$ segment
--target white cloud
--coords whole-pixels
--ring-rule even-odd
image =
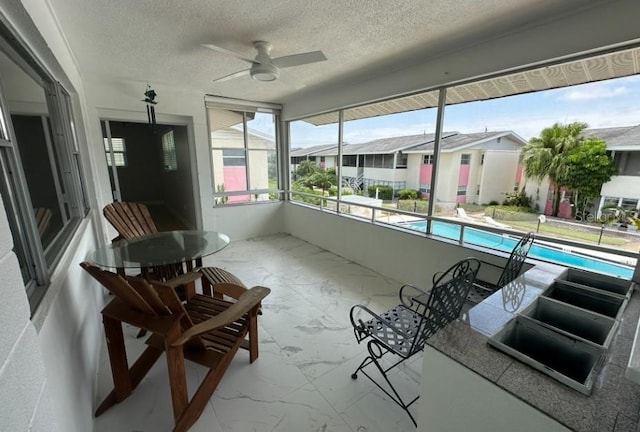
[[[624,86],[614,86],[604,83],[593,83],[593,84],[578,86],[564,91],[559,95],[559,99],[568,102],[579,102],[591,100],[612,98],[619,97],[629,94],[629,89]]]

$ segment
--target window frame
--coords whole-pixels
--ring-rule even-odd
[[[205,100],[205,106],[207,117],[207,127],[209,139],[209,155],[212,175],[211,179],[214,206],[233,205],[241,205],[272,202],[271,197],[276,193],[279,201],[284,199],[282,192],[283,179],[287,178],[287,172],[290,162],[283,164],[282,148],[281,105],[248,101],[243,101],[206,95]],[[218,188],[215,179],[215,169],[214,152],[218,151],[222,152],[226,149],[243,150],[245,154],[246,182],[246,190],[228,191]],[[242,112],[243,147],[224,147],[214,145],[213,134],[210,122],[210,111],[215,109]],[[250,120],[248,114],[255,113],[272,114],[275,127],[274,148],[252,148],[248,136],[247,124]],[[276,189],[268,187],[264,189],[251,189],[252,183],[250,156],[253,154],[266,153],[268,171],[269,167],[269,156],[271,152],[275,152],[276,174]],[[249,200],[237,202],[229,202],[228,196],[248,196]],[[270,199],[257,201],[251,200],[252,196],[256,196],[269,193]],[[308,157],[309,160],[316,157]]]
[[[120,137],[109,137],[111,138],[104,137],[103,139],[105,150],[107,165],[110,169],[115,162],[115,168],[127,167],[126,144],[124,138]],[[122,150],[116,150],[114,143],[115,139],[120,141]],[[115,156],[122,156],[122,162],[121,164]]]
[[[161,140],[162,146],[162,162],[163,166],[162,168],[164,172],[174,172],[178,170],[178,164],[175,143],[174,130],[170,129],[162,134]],[[164,138],[171,136],[170,140]]]
[[[36,312],[51,282],[51,275],[55,272],[79,225],[88,213],[86,190],[75,125],[80,123],[80,118],[73,109],[78,100],[72,101],[73,89],[64,75],[59,78],[69,86],[70,92],[50,72],[31,51],[23,46],[20,38],[9,39],[5,36],[14,34],[12,30],[2,26],[4,34],[0,42],[0,49],[4,55],[36,83],[42,90],[47,113],[40,116],[45,133],[44,139],[54,178],[57,202],[62,210],[60,229],[45,248],[40,237],[28,183],[20,153],[21,141],[16,138],[11,115],[23,113],[10,111],[5,95],[4,83],[0,82],[0,181],[10,230],[16,252],[32,315]],[[28,116],[39,116],[35,113]]]

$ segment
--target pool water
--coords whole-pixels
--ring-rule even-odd
[[[631,279],[634,271],[631,267],[613,263],[598,259],[584,256],[569,252],[534,244],[529,251],[529,257],[558,263],[570,267],[580,268],[595,272]],[[518,240],[505,236],[467,227],[464,231],[464,242],[480,245],[504,251],[510,253],[516,244]],[[432,225],[432,234],[443,237],[458,240],[460,235],[460,225],[434,221]],[[406,223],[402,225],[418,231],[426,232],[426,221]]]

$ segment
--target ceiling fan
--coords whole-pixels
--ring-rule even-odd
[[[222,82],[243,76],[249,75],[254,79],[260,81],[274,81],[281,77],[281,69],[313,63],[328,60],[321,51],[315,51],[274,58],[270,56],[272,46],[269,42],[263,41],[254,41],[253,45],[258,52],[255,58],[251,59],[235,52],[219,46],[211,44],[204,44],[202,46],[218,52],[230,55],[245,61],[251,63],[251,67],[220,78],[215,79],[214,82]]]

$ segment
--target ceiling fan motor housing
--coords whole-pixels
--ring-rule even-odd
[[[279,69],[274,65],[269,62],[263,63],[254,63],[250,70],[250,74],[252,78],[261,81],[273,81],[279,78]]]

